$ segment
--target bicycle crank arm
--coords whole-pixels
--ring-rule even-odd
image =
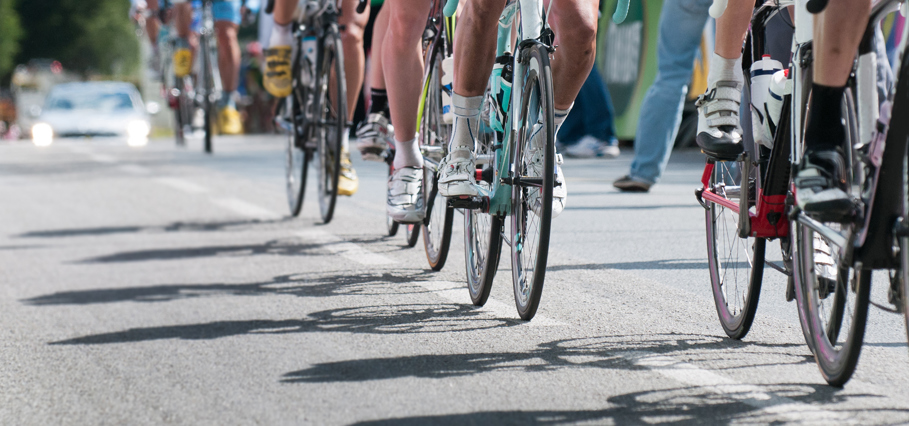
[[[474,210],[479,210],[487,214],[489,210],[489,197],[481,196],[477,197],[468,197],[448,198],[448,206],[451,208]]]

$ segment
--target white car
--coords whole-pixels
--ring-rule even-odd
[[[154,113],[157,105],[150,102],[147,110],[137,89],[132,84],[120,82],[80,82],[61,84],[53,87],[46,98],[43,108],[33,112],[37,119],[31,129],[32,139],[35,145],[42,146],[50,145],[55,138],[78,137],[114,137],[125,138],[130,146],[141,146],[147,143],[150,128],[149,113]]]

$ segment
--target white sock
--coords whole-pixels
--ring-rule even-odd
[[[272,28],[272,30],[269,42],[269,47],[286,46],[292,46],[293,36],[291,26],[292,24],[281,25],[275,24]]]
[[[342,134],[341,147],[342,151],[349,151],[349,128],[345,127],[343,132]]]
[[[561,126],[567,117],[573,107],[574,103],[572,103],[567,109],[561,110],[554,107],[554,135],[557,134]]]
[[[449,145],[449,151],[453,152],[455,148],[462,147],[467,147],[472,153],[475,149],[475,139],[479,129],[479,115],[483,100],[483,96],[466,97],[453,92],[452,97],[452,102],[454,117],[453,129],[451,139]],[[463,157],[463,154],[456,154]]]
[[[715,83],[719,81],[734,81],[740,83],[744,82],[742,66],[740,57],[736,59],[726,59],[715,53],[711,56],[708,78],[708,87],[715,87]]]
[[[408,141],[395,141],[395,157],[393,163],[394,168],[397,169],[404,167],[423,167],[423,158],[419,148],[417,139],[415,138]]]

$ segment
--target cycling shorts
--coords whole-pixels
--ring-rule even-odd
[[[227,21],[239,25],[241,21],[241,0],[214,0],[212,6],[213,17],[215,21]],[[201,1],[195,0],[170,0],[174,4],[185,3],[191,1],[195,10],[201,9]],[[194,24],[197,19],[198,18],[194,18]]]

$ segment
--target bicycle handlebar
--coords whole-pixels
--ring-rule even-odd
[[[619,0],[617,4],[616,9],[613,15],[613,21],[617,24],[621,24],[626,18],[628,13],[629,7],[629,0]]]
[[[824,10],[827,5],[828,0],[808,0],[806,7],[809,12],[813,14],[817,14]]]
[[[447,0],[447,1],[443,9],[443,13],[445,17],[452,17],[455,13],[459,4],[459,0]]]
[[[713,0],[713,2],[709,9],[709,15],[715,19],[718,19],[724,13],[726,9],[728,4],[728,0]]]

